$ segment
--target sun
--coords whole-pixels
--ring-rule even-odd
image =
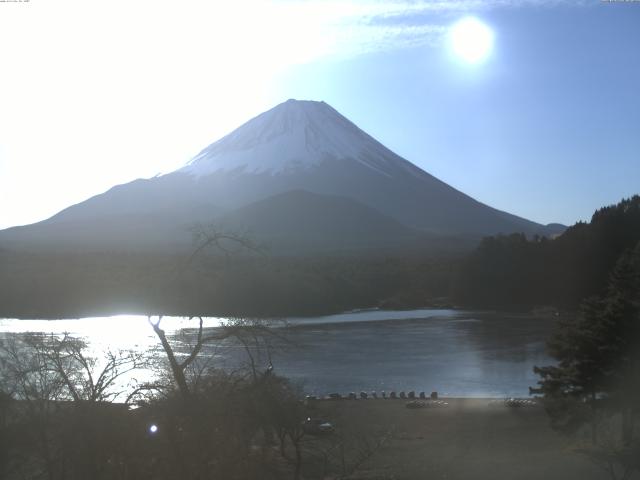
[[[454,24],[450,29],[449,33],[450,45],[455,56],[468,63],[475,64],[484,61],[490,54],[493,48],[494,34],[492,30],[484,23],[474,17],[466,17]]]

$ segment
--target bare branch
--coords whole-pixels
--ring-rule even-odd
[[[167,340],[165,331],[159,327],[163,317],[159,317],[158,322],[153,322],[150,315],[148,321],[159,339],[167,356],[174,379],[183,397],[187,398],[190,394],[189,388],[184,374],[184,370],[181,365],[177,360],[173,351],[173,349]]]
[[[202,337],[203,331],[203,318],[198,316],[199,320],[199,324],[196,344],[191,353],[180,365],[180,367],[183,371],[194,361],[201,350],[205,342],[204,342]],[[194,317],[190,317],[189,321],[190,320]]]

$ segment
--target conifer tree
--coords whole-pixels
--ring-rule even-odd
[[[601,297],[588,299],[582,304],[580,314],[573,318],[562,319],[548,345],[550,353],[558,362],[556,366],[535,367],[535,372],[541,376],[540,385],[555,427],[571,430],[590,420],[592,425],[592,439],[595,444],[597,440],[596,426],[598,413],[604,410],[622,414],[622,439],[625,444],[631,443],[635,421],[634,410],[640,402],[640,242],[634,249],[625,251],[621,256],[611,274],[605,294]]]

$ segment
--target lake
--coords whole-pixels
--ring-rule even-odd
[[[441,396],[485,397],[528,396],[528,386],[536,386],[537,379],[532,370],[534,365],[547,365],[553,363],[545,351],[545,342],[553,327],[553,320],[546,317],[490,312],[432,309],[407,311],[366,311],[311,318],[292,318],[272,322],[279,336],[269,340],[270,351],[251,349],[259,367],[264,368],[271,361],[276,372],[293,380],[309,394],[325,395],[331,392],[390,391],[438,391]],[[28,320],[0,319],[0,335],[32,331],[59,334],[66,332],[86,340],[89,354],[98,358],[106,350],[133,350],[147,352],[152,356],[163,355],[158,342],[145,316],[123,315],[112,317],[65,320]],[[203,358],[208,358],[217,366],[227,369],[235,369],[247,363],[246,351],[238,343],[224,342],[203,350]],[[178,351],[186,351],[189,341],[193,339],[197,321],[174,317],[164,317],[161,324],[170,336]],[[228,319],[222,318],[205,318],[205,328],[217,328]],[[147,372],[136,378],[149,379],[154,373]]]

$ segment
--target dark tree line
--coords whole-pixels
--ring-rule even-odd
[[[540,385],[554,428],[574,435],[588,425],[590,442],[581,450],[603,466],[613,479],[628,478],[636,471],[640,471],[640,435],[637,418],[640,408],[640,241],[634,248],[624,251],[611,272],[604,294],[584,300],[578,314],[563,316],[548,344],[550,353],[557,361],[556,365],[534,368],[541,378]]]
[[[15,318],[69,318],[118,314],[123,311],[141,314],[160,312],[166,315],[184,315],[269,317],[330,314],[352,309],[383,306],[388,307],[422,307],[432,299],[448,296],[454,261],[453,257],[436,257],[429,254],[404,256],[398,254],[362,257],[339,256],[297,257],[278,257],[247,254],[228,258],[218,253],[205,253],[176,275],[176,265],[182,265],[188,255],[144,253],[139,254],[70,252],[55,254],[34,254],[0,251],[0,317]]]
[[[636,196],[596,211],[589,223],[578,223],[557,238],[549,239],[542,237],[528,238],[521,234],[485,238],[478,247],[463,263],[454,281],[453,290],[454,299],[461,304],[480,307],[523,308],[551,305],[567,309],[576,309],[585,298],[602,294],[606,287],[609,273],[625,250],[633,248],[640,239],[640,196]]]

